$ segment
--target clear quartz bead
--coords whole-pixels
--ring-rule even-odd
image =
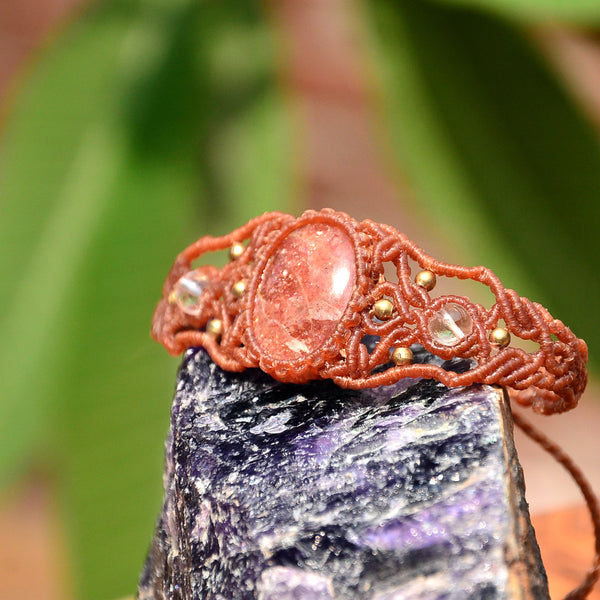
[[[175,285],[170,299],[184,312],[191,315],[195,315],[199,312],[201,305],[201,298],[208,285],[208,278],[203,274],[197,271],[190,271],[179,279]]]
[[[473,325],[471,317],[465,308],[458,304],[454,303],[449,303],[444,306],[433,316],[429,322],[429,331],[436,342],[442,345],[451,347],[459,344],[462,339],[471,333]]]

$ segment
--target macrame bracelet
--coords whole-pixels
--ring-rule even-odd
[[[476,383],[495,384],[509,387],[515,400],[539,413],[553,414],[574,408],[587,384],[587,345],[542,306],[504,288],[495,274],[485,267],[464,267],[436,261],[394,228],[367,220],[359,223],[344,213],[326,209],[306,212],[299,218],[279,213],[264,214],[224,237],[203,237],[179,254],[166,280],[162,298],[154,314],[152,333],[175,356],[191,346],[204,346],[216,364],[229,372],[258,367],[280,381],[297,383],[328,378],[343,387],[356,389],[391,384],[405,377],[433,378],[450,387]],[[496,300],[489,309],[460,295],[432,295],[438,277],[468,278],[488,286]],[[471,359],[472,369],[459,373],[435,365],[413,364],[410,346],[417,343],[445,360],[457,357]],[[193,262],[205,253],[229,248],[230,262],[220,269],[213,266],[193,267]],[[537,343],[539,348],[531,353],[511,344],[511,336]],[[367,348],[364,336],[376,336],[376,346]],[[385,276],[392,269],[394,277]]]

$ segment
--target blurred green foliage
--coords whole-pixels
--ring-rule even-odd
[[[197,3],[191,0],[104,0],[87,11],[41,56],[25,81],[2,137],[2,179],[0,183],[0,276],[3,283],[0,316],[0,482],[6,486],[36,461],[57,473],[71,538],[79,598],[107,600],[133,591],[160,504],[162,453],[176,363],[148,339],[149,322],[162,280],[176,252],[203,233],[224,233],[266,210],[297,212],[292,172],[293,127],[275,72],[279,54],[272,28],[259,3],[245,0]],[[495,268],[508,284],[543,301],[589,340],[593,358],[600,355],[600,328],[591,298],[600,297],[595,244],[600,224],[600,148],[599,139],[527,39],[522,24],[552,17],[593,24],[600,20],[597,0],[447,0],[438,2],[377,0],[363,4],[384,97],[386,125],[400,165],[423,207],[465,250]],[[451,5],[481,7],[482,13]]]
[[[475,12],[454,10],[437,3],[420,0],[384,0],[368,4],[378,43],[377,62],[383,83],[389,138],[426,214],[456,239],[468,256],[493,269],[502,279],[504,284],[543,303],[589,343],[591,360],[597,364],[600,353],[600,316],[589,298],[600,298],[600,278],[598,274],[597,230],[600,225],[600,142],[597,133],[581,113],[521,29],[501,19]]]
[[[34,460],[43,461],[58,472],[71,535],[78,589],[82,598],[112,598],[134,590],[160,505],[162,456],[176,363],[149,339],[150,320],[165,274],[178,251],[202,234],[228,231],[261,211],[291,208],[288,120],[275,79],[275,54],[271,30],[253,2],[233,1],[204,5],[185,0],[120,0],[99,3],[72,25],[42,57],[27,80],[4,135],[0,231],[0,272],[3,283],[0,359],[2,396],[0,475],[5,484]]]
[[[440,5],[444,5],[465,8],[475,8],[491,14],[514,19],[529,23],[539,21],[561,20],[565,23],[591,25],[600,25],[600,7],[596,0],[439,0]]]

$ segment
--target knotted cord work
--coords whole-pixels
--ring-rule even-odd
[[[545,414],[562,412],[575,407],[587,384],[587,347],[560,320],[554,319],[544,307],[504,287],[494,273],[485,267],[465,267],[436,261],[396,229],[367,220],[359,223],[345,214],[327,209],[306,212],[299,218],[279,213],[264,214],[224,237],[203,237],[183,251],[177,258],[167,277],[153,320],[152,335],[175,356],[189,347],[204,346],[218,366],[234,372],[257,366],[280,381],[297,383],[328,377],[342,387],[357,389],[391,384],[405,377],[433,378],[450,387],[481,383],[508,386],[517,402]],[[488,287],[496,300],[489,309],[460,295],[432,296],[431,290],[440,276],[474,280]],[[409,347],[417,343],[444,359],[456,357],[471,359],[472,369],[458,374],[438,366],[411,363]],[[205,253],[232,248],[232,260],[219,270],[213,266],[193,267],[193,262]],[[537,343],[540,347],[532,353],[510,344],[510,336]],[[392,265],[398,281],[386,280],[385,265]],[[363,339],[368,335],[379,339],[374,348],[368,348]],[[414,273],[410,263],[418,264],[422,272]]]

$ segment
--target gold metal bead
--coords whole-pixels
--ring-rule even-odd
[[[216,318],[212,318],[214,319],[209,320],[206,326],[206,333],[216,338],[220,338],[222,334],[223,330],[223,324],[221,320]]]
[[[245,250],[245,246],[243,244],[239,243],[234,243],[229,249],[229,259],[232,261],[237,259],[241,257]]]
[[[410,348],[404,347],[398,347],[394,349],[391,355],[392,361],[398,366],[404,365],[411,364],[413,360],[413,353]]]
[[[394,306],[391,301],[385,299],[381,299],[374,303],[374,313],[377,318],[381,320],[387,320],[392,317],[394,310]]]
[[[436,275],[432,272],[428,270],[423,270],[418,273],[415,277],[415,283],[426,290],[431,291],[435,287],[436,283]]]
[[[499,327],[491,331],[489,335],[490,342],[495,345],[505,347],[509,345],[511,340],[510,332],[505,328]]]
[[[246,285],[245,281],[241,280],[235,283],[232,287],[232,293],[234,297],[239,299],[240,298],[245,294],[246,290]]]

